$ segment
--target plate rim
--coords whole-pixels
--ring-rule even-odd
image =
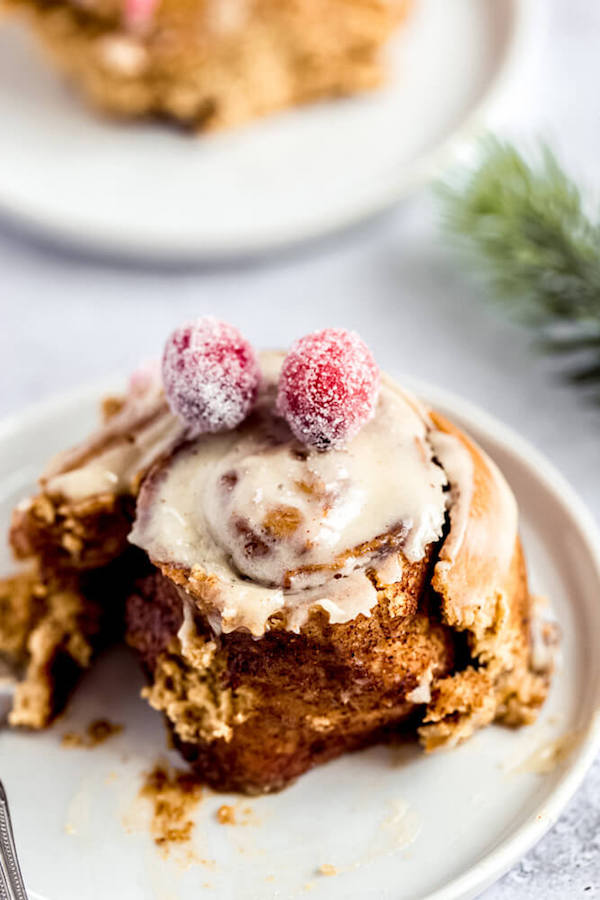
[[[478,405],[449,390],[411,376],[394,373],[394,378],[434,407],[439,408],[467,428],[482,433],[508,454],[516,457],[532,471],[538,482],[566,512],[576,527],[578,539],[589,557],[600,585],[600,528],[588,507],[555,465],[539,450],[510,426]],[[600,707],[596,707],[585,727],[585,734],[569,756],[564,769],[551,792],[541,801],[531,819],[520,824],[497,846],[475,864],[441,888],[423,896],[423,900],[469,900],[494,883],[534,846],[555,823],[581,784],[600,749]],[[34,427],[45,420],[69,413],[69,408],[76,412],[77,408],[98,403],[102,396],[123,388],[127,377],[122,374],[114,374],[85,384],[33,404],[0,420],[0,441],[10,438],[17,431]],[[45,900],[41,895],[31,893],[32,900]]]
[[[600,706],[597,706],[585,730],[585,736],[569,756],[563,772],[549,796],[545,798],[531,820],[520,825],[497,847],[489,852],[474,866],[442,888],[428,895],[424,900],[468,900],[493,884],[521,858],[553,827],[583,781],[600,750]],[[577,536],[593,565],[600,585],[600,528],[588,507],[560,470],[537,448],[509,425],[472,402],[452,392],[420,380],[408,378],[403,379],[403,384],[414,385],[416,394],[422,392],[427,401],[449,411],[453,418],[466,423],[467,431],[473,425],[476,432],[481,431],[505,452],[515,457],[531,471],[546,493],[568,513],[577,529]]]
[[[543,8],[542,0],[503,0],[510,16],[509,31],[502,57],[487,87],[477,102],[469,108],[457,126],[436,145],[403,171],[399,169],[397,179],[379,188],[369,196],[357,198],[353,206],[345,211],[302,226],[261,233],[254,237],[248,233],[242,238],[207,240],[205,236],[199,244],[189,237],[176,233],[167,239],[164,234],[157,238],[145,236],[141,238],[132,233],[115,236],[110,229],[99,225],[84,230],[78,222],[57,220],[56,216],[41,216],[30,209],[24,209],[0,196],[0,212],[4,225],[44,243],[96,257],[144,262],[150,253],[154,264],[196,263],[200,264],[223,263],[263,257],[270,253],[280,254],[293,248],[305,248],[316,242],[347,231],[373,219],[396,206],[402,199],[426,184],[468,151],[477,138],[483,135],[503,101],[517,81],[537,37],[539,19]]]

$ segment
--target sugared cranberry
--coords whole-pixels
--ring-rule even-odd
[[[256,398],[260,377],[260,370],[256,352],[235,327],[211,317],[205,317],[176,329],[166,342],[162,363],[162,375],[166,396],[172,411],[203,432],[215,432],[234,428],[246,417]]]
[[[158,3],[158,0],[124,0],[123,12],[125,25],[128,31],[138,33],[147,31],[150,27],[153,21]]]
[[[379,370],[367,346],[356,333],[340,329],[324,329],[301,338],[293,344],[284,361],[279,382],[277,405],[279,413],[285,417],[293,433],[302,443],[311,445],[321,450],[339,447],[351,440],[374,414],[379,389],[380,377]]]

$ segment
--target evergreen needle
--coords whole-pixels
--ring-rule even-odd
[[[444,229],[458,245],[472,265],[488,282],[494,295],[508,307],[513,315],[531,327],[542,351],[572,355],[578,365],[571,378],[576,384],[600,384],[600,222],[591,220],[584,211],[581,194],[577,186],[565,173],[550,150],[542,145],[536,159],[530,163],[511,144],[489,137],[482,145],[482,159],[476,168],[464,171],[439,188]]]

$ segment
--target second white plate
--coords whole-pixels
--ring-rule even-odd
[[[531,0],[418,0],[409,22],[389,48],[391,76],[385,89],[364,97],[319,104],[272,117],[232,133],[196,138],[155,125],[118,125],[94,115],[46,63],[39,50],[17,27],[3,25],[0,37],[0,210],[22,225],[60,241],[90,250],[168,260],[188,258],[223,258],[267,251],[324,235],[380,211],[440,169],[453,147],[483,121],[483,114],[506,87],[531,33]]]
[[[105,657],[82,683],[66,716],[42,734],[3,733],[0,745],[0,771],[9,796],[25,877],[35,900],[197,900],[198,896],[252,900],[368,900],[463,900],[473,897],[517,860],[554,822],[582,778],[599,745],[600,661],[595,644],[600,628],[600,538],[591,518],[559,474],[519,437],[477,409],[445,393],[403,380],[432,404],[471,432],[498,462],[516,493],[533,590],[550,596],[562,630],[562,662],[540,719],[534,726],[514,731],[492,726],[456,750],[427,757],[415,747],[378,747],[339,759],[308,774],[280,794],[246,800],[206,793],[198,808],[193,843],[165,859],[151,841],[147,803],[137,797],[143,774],[166,751],[162,720],[138,697],[142,680],[135,662],[123,649]],[[95,422],[98,387],[40,407],[0,426],[0,531],[4,533],[12,505],[30,490],[34,478],[49,455],[83,436]],[[92,719],[103,716],[126,725],[124,732],[95,750],[65,749],[59,741],[64,731],[81,731]],[[223,802],[233,804],[245,825],[225,826],[216,823],[215,811]],[[7,551],[2,548],[0,574],[11,567]],[[328,876],[319,871],[325,864],[338,874]]]

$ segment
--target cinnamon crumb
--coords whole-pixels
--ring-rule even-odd
[[[333,876],[338,874],[337,868],[333,865],[325,863],[327,864],[322,864],[319,868],[319,873],[325,876]]]
[[[88,725],[84,734],[80,734],[75,732],[68,732],[63,735],[61,741],[62,746],[73,748],[85,748],[90,749],[103,743],[111,737],[122,732],[124,726],[120,724],[111,722],[110,720],[101,718],[93,721]]]
[[[156,845],[168,851],[170,845],[188,842],[191,838],[194,826],[192,813],[201,796],[201,787],[195,776],[189,771],[172,768],[167,764],[159,762],[146,776],[145,781],[140,791],[140,796],[151,801],[153,808],[152,812],[151,831]]]
[[[216,813],[216,817],[219,823],[225,825],[247,826],[258,824],[258,820],[252,807],[238,803],[234,806],[225,804],[219,807]]]
[[[220,806],[216,814],[218,822],[223,825],[236,825],[235,808],[232,806],[228,805],[224,805]]]

